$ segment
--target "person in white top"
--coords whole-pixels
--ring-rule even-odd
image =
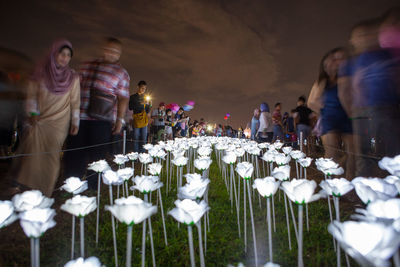
[[[263,102],[260,106],[261,114],[260,112],[259,124],[259,128],[257,132],[259,142],[271,142],[273,137],[273,131],[272,116],[270,112],[269,107],[267,103]]]

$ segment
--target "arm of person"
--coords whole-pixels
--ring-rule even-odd
[[[127,97],[119,96],[118,97],[117,118],[117,119],[113,128],[113,135],[118,134],[120,133],[123,126],[125,124],[124,119],[126,112],[127,106],[128,108],[128,103],[129,99]]]
[[[26,99],[25,106],[25,110],[27,114],[28,120],[30,125],[35,125],[38,119],[39,119],[40,113],[38,102],[39,83],[35,81],[29,81],[27,86]]]
[[[351,76],[343,76],[338,78],[338,97],[341,104],[346,113],[347,113],[348,117],[352,117],[352,105],[353,99],[351,87]]]
[[[116,121],[113,127],[112,132],[113,135],[118,134],[122,131],[121,130],[125,123],[124,116],[125,118],[126,111],[128,107],[130,98],[129,95],[129,90],[130,78],[127,72],[125,70],[124,77],[125,78],[120,79],[120,80],[116,89],[117,93],[117,116]]]
[[[319,83],[316,80],[313,85],[308,98],[307,106],[312,110],[319,113],[322,108],[323,108],[322,97],[324,89],[326,85],[326,83],[327,82],[323,81]]]
[[[79,130],[80,116],[80,80],[78,76],[77,76],[73,83],[73,85],[70,96],[70,100],[71,118],[70,132],[68,133],[71,135],[77,135]]]

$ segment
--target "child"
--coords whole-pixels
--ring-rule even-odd
[[[174,122],[172,116],[173,114],[171,109],[167,109],[166,111],[165,124],[165,129],[166,139],[168,140],[172,140],[173,138],[173,134],[172,127],[174,126]]]
[[[287,141],[291,143],[291,145],[293,148],[297,147],[297,136],[295,126],[294,117],[293,117],[296,110],[291,110],[290,116],[287,118],[286,123],[286,135],[288,139]]]

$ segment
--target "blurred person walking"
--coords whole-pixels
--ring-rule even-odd
[[[273,141],[279,140],[284,141],[283,126],[282,121],[281,106],[281,102],[280,104],[279,102],[275,104],[275,108],[273,114],[272,113],[273,131]]]
[[[354,150],[354,146],[352,132],[352,124],[339,99],[338,92],[337,77],[339,66],[346,58],[346,51],[342,48],[335,48],[325,54],[321,61],[318,79],[314,84],[311,90],[308,100],[308,107],[320,114],[319,120],[320,130],[319,135],[321,136],[325,152],[324,158],[331,158],[345,168],[346,172],[346,178],[350,180],[354,178],[355,169]],[[344,149],[346,153],[344,156],[341,149]]]
[[[77,150],[65,153],[65,177],[73,176],[82,177],[85,173],[88,163],[105,158],[111,152],[112,146],[103,144],[111,142],[113,135],[119,135],[122,128],[125,123],[124,119],[128,103],[130,78],[128,73],[119,62],[122,51],[122,43],[117,39],[111,37],[106,39],[103,45],[103,57],[90,62],[83,63],[80,70],[81,85],[80,128],[78,135],[74,136],[70,136],[67,140],[67,148],[71,149],[89,146],[96,146],[87,149]],[[88,179],[89,186],[92,190],[97,188],[97,176],[90,176]]]
[[[151,130],[152,143],[155,144],[156,142],[161,140],[161,136],[164,134],[165,120],[165,104],[164,102],[160,102],[158,108],[152,110],[151,114],[151,118],[153,121],[150,132]]]
[[[145,101],[144,95],[147,89],[147,83],[144,81],[139,81],[137,87],[137,92],[130,96],[129,105],[129,109],[133,111],[133,121],[134,143],[134,152],[145,152],[143,146],[147,141],[148,119],[148,114],[150,111],[151,107],[150,103]]]
[[[342,91],[343,99],[346,92],[351,92],[351,97],[346,104],[345,109],[351,115],[353,124],[355,148],[357,154],[356,159],[356,176],[372,176],[374,171],[373,166],[376,166],[377,159],[386,156],[394,156],[400,154],[400,112],[399,105],[400,101],[399,92],[399,62],[398,58],[394,57],[390,49],[380,49],[378,41],[378,35],[381,24],[381,19],[373,19],[361,22],[354,27],[351,33],[350,43],[353,49],[354,57],[346,63],[340,72],[339,85],[339,97]]]
[[[263,102],[260,106],[260,112],[261,110],[260,117],[260,122],[259,127],[257,133],[259,143],[260,142],[272,142],[273,136],[273,131],[272,116],[271,116],[269,107],[267,103]]]
[[[21,143],[16,153],[19,154],[27,154],[34,153],[30,156],[25,156],[13,162],[13,168],[17,169],[16,179],[17,183],[32,189],[38,189],[44,194],[50,197],[52,195],[60,170],[60,151],[68,134],[73,135],[78,134],[79,124],[80,88],[79,77],[69,66],[73,53],[72,46],[70,42],[65,39],[54,42],[48,55],[37,67],[27,88],[26,111],[28,118],[22,134]]]
[[[251,140],[255,140],[256,138],[257,132],[259,128],[260,122],[259,117],[260,119],[260,109],[258,108],[256,108],[253,113],[253,117],[252,117],[250,126],[251,130]]]
[[[300,139],[301,137],[301,132],[302,134],[303,140],[300,140],[302,142],[307,139],[311,132],[312,120],[316,118],[315,114],[311,109],[307,107],[306,103],[306,99],[304,96],[300,96],[297,102],[297,106],[294,111],[296,111],[295,112],[293,116],[295,120],[296,127],[297,133],[297,137]]]

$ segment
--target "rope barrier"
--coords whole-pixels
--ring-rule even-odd
[[[108,145],[121,142],[124,140],[118,140],[116,141],[115,141],[104,143],[93,145],[76,148],[60,150],[50,151],[41,152],[33,153],[29,153],[19,154],[8,156],[4,156],[0,157],[0,160],[4,159],[19,158],[17,157],[31,156],[48,154],[57,153],[74,151],[92,148],[102,146]]]

